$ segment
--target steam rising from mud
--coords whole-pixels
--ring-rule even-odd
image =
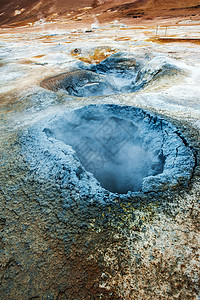
[[[47,179],[51,176],[60,180],[59,184],[64,191],[75,189],[81,195],[91,197],[101,201],[104,193],[108,199],[113,193],[122,194],[123,198],[128,191],[146,193],[156,191],[164,191],[182,185],[186,186],[191,178],[195,164],[195,157],[192,150],[187,142],[173,125],[163,119],[137,108],[127,106],[109,105],[91,105],[73,110],[67,110],[47,117],[32,126],[22,139],[25,146],[25,152],[33,170],[37,171],[37,175]]]
[[[134,56],[122,53],[115,53],[98,64],[92,65],[82,64],[79,69],[74,70],[46,79],[41,82],[42,87],[56,92],[60,90],[70,95],[78,97],[87,97],[103,95],[107,95],[125,93],[132,93],[141,89],[153,81],[163,76],[172,76],[182,72],[169,60],[162,57],[156,57],[151,60],[147,59],[140,59],[136,60]]]
[[[62,141],[66,144],[72,146],[76,153],[77,158],[79,159],[82,165],[88,172],[92,173],[105,189],[115,193],[119,193],[123,194],[129,191],[139,191],[142,187],[142,182],[144,177],[157,175],[162,172],[164,162],[160,148],[152,152],[148,145],[144,145],[144,139],[140,127],[133,121],[113,116],[108,116],[104,117],[95,113],[78,115],[74,113],[60,120],[50,130],[44,129],[47,135]]]

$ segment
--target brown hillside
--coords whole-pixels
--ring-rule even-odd
[[[78,18],[82,20],[90,18],[95,15],[97,15],[100,22],[111,21],[115,19],[126,18],[133,19],[137,18],[148,19],[153,19],[157,17],[167,18],[176,17],[200,16],[200,0],[180,0],[176,1],[172,0],[135,0],[131,1],[123,0],[48,0],[18,0],[12,1],[0,0],[0,25],[21,25],[41,19],[66,18],[71,19]],[[91,7],[91,9],[87,9],[83,11],[84,7]]]

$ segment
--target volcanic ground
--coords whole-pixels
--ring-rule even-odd
[[[1,299],[175,299],[196,299],[200,298],[199,273],[199,240],[200,221],[199,217],[200,183],[199,151],[200,111],[199,99],[200,91],[200,58],[198,40],[199,24],[191,20],[168,27],[167,32],[173,41],[160,41],[155,35],[166,35],[166,27],[152,25],[135,26],[116,21],[102,25],[91,19],[93,23],[78,25],[73,29],[71,25],[42,22],[30,27],[2,29],[0,45],[0,88],[1,122],[0,223],[0,272],[1,278],[0,293]]]

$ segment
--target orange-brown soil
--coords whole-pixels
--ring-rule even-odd
[[[77,49],[72,50],[71,54],[75,57],[84,62],[89,63],[99,63],[108,57],[112,54],[113,54],[117,51],[114,49],[109,48],[111,47],[107,47],[105,48],[98,48],[94,49],[93,53],[84,55],[81,52],[81,50]]]
[[[109,22],[115,20],[126,20],[134,24],[136,23],[147,22],[157,19],[167,20],[177,18],[183,19],[187,18],[194,19],[200,19],[200,1],[196,0],[180,0],[176,1],[168,0],[135,0],[131,1],[123,0],[79,0],[75,1],[55,0],[33,0],[29,1],[25,0],[10,1],[1,0],[0,11],[0,25],[13,27],[18,26],[30,25],[39,20],[52,21],[58,23],[62,21],[79,23],[91,23],[96,17],[99,22]]]
[[[200,39],[198,38],[184,38],[168,37],[157,37],[159,38],[154,38],[148,39],[151,41],[163,44],[164,43],[172,43],[176,42],[181,43],[192,43],[200,45]]]

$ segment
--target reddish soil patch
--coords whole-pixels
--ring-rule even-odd
[[[154,38],[148,39],[154,42],[161,43],[161,44],[166,43],[173,43],[177,42],[182,43],[192,43],[199,44],[200,46],[200,38],[184,38],[168,37],[162,37],[158,38]]]
[[[1,0],[0,15],[0,25],[9,26],[20,26],[34,23],[35,21],[40,20],[52,21],[69,20],[78,23],[83,22],[88,23],[94,21],[94,16],[97,17],[99,22],[109,22],[118,19],[125,19],[130,20],[134,23],[143,22],[154,20],[157,18],[165,19],[178,18],[184,19],[185,18],[200,19],[200,2],[196,0],[181,0],[177,1],[167,0],[135,0],[131,1],[123,0],[118,0],[114,1],[110,0],[105,0],[101,1],[97,0],[79,0],[75,1],[69,0],[70,1],[60,0],[30,0],[32,1],[22,0],[10,1]]]
[[[117,52],[109,47],[106,48],[102,48],[104,49],[99,48],[95,49],[92,53],[87,55],[83,55],[81,52],[81,50],[77,49],[72,50],[71,54],[76,58],[84,62],[89,63],[99,63],[111,55]]]

